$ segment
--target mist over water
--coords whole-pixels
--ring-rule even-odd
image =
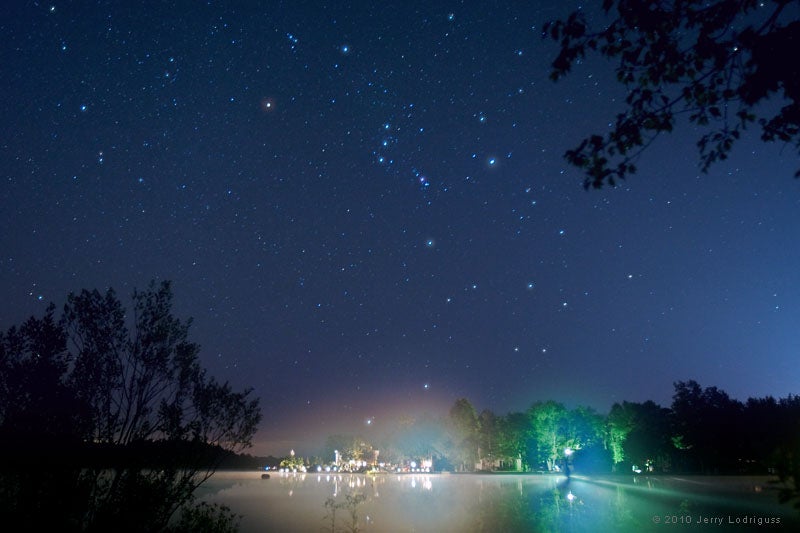
[[[755,530],[794,531],[800,529],[800,513],[789,506],[779,504],[769,478],[761,476],[734,476],[574,477],[570,480],[557,475],[389,474],[372,475],[352,474],[290,474],[272,473],[270,479],[261,479],[258,472],[219,472],[197,492],[207,502],[225,504],[242,517],[239,527],[243,533],[270,531],[290,532],[331,531],[330,509],[324,503],[330,498],[344,506],[348,495],[364,495],[364,501],[356,506],[357,522],[344,507],[338,509],[335,519],[336,530],[350,530],[355,525],[361,531],[391,532],[400,531],[433,532],[498,531],[564,531],[569,532],[699,530]]]

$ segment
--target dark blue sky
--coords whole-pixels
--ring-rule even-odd
[[[542,24],[577,6],[558,2],[404,2],[344,7],[335,2],[153,3],[55,1],[3,7],[0,70],[3,74],[0,204],[0,326],[4,329],[81,289],[113,287],[123,296],[155,279],[173,279],[177,314],[195,319],[191,337],[202,345],[202,360],[215,375],[241,388],[253,385],[266,413],[254,453],[286,454],[289,447],[311,451],[326,434],[372,430],[400,415],[444,411],[458,396],[501,414],[546,398],[607,411],[615,401],[651,399],[669,406],[673,381],[690,379],[720,387],[735,397],[798,394],[800,218],[796,150],[761,144],[755,130],[735,147],[731,157],[701,175],[694,141],[701,131],[686,126],[656,142],[638,163],[639,173],[615,190],[583,191],[581,174],[565,165],[562,152],[612,122],[624,96],[609,63],[589,59],[559,84],[547,80],[555,45],[540,38]]]

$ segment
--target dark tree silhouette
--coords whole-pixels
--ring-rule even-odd
[[[749,124],[758,122],[762,141],[779,141],[790,144],[800,151],[800,63],[795,59],[800,46],[800,4],[795,0],[649,0],[603,0],[602,7],[606,17],[600,30],[590,28],[589,16],[582,10],[574,12],[565,19],[546,23],[543,36],[559,42],[560,51],[552,64],[551,79],[557,80],[567,75],[575,63],[592,52],[616,62],[617,80],[627,88],[626,109],[617,115],[615,124],[609,133],[592,135],[564,154],[568,162],[586,172],[585,187],[615,186],[617,180],[636,172],[635,161],[660,133],[673,131],[678,115],[687,115],[690,122],[709,130],[697,140],[703,172],[715,162],[726,158],[734,143]],[[764,103],[774,96],[778,102]]]
[[[800,510],[800,397],[791,395],[786,398],[776,399],[770,396],[763,398],[749,398],[745,404],[744,416],[740,426],[747,428],[747,438],[745,444],[748,457],[752,458],[749,468],[757,471],[767,466],[779,476],[779,497],[783,502],[791,501]]]
[[[5,516],[12,516],[40,529],[77,530],[154,531],[164,529],[177,510],[192,503],[194,490],[211,475],[222,459],[249,446],[261,417],[258,399],[251,398],[251,390],[236,392],[207,374],[198,361],[199,346],[188,339],[190,322],[173,317],[171,284],[165,282],[134,293],[132,311],[129,315],[111,288],[104,295],[95,290],[69,295],[61,320],[56,322],[52,305],[41,320],[34,318],[0,336],[0,445],[4,462],[0,475],[0,508]],[[226,523],[225,509],[220,509],[219,523]],[[191,520],[216,509],[205,508]],[[64,503],[54,510],[53,501]]]
[[[42,318],[30,318],[19,327],[12,327],[4,334],[0,332],[0,439],[8,445],[22,446],[29,441],[40,441],[51,435],[59,435],[65,440],[72,441],[80,438],[81,430],[80,408],[77,398],[64,379],[72,359],[66,348],[67,339],[65,333],[54,318],[55,308],[51,303]]]
[[[725,392],[715,387],[702,388],[697,382],[690,380],[686,382],[676,382],[671,409],[674,417],[674,426],[680,445],[688,455],[689,460],[695,462],[693,466],[705,473],[713,473],[736,470],[738,461],[744,454],[742,438],[738,435],[741,430],[738,423],[743,419],[743,404],[730,398]]]

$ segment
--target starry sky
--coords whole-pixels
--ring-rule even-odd
[[[525,409],[535,401],[551,399],[607,412],[614,402],[652,400],[669,406],[674,381],[692,379],[722,388],[735,398],[799,393],[800,295],[800,184],[792,178],[799,161],[792,148],[762,144],[755,129],[735,147],[731,157],[701,174],[694,142],[701,131],[688,124],[656,142],[638,163],[639,173],[615,189],[584,191],[580,172],[567,166],[561,154],[590,133],[605,131],[625,100],[610,63],[590,57],[558,84],[547,79],[557,46],[540,38],[543,23],[577,8],[576,2],[188,2],[134,4],[101,0],[94,2],[15,2],[2,8],[0,139],[0,328],[5,329],[82,288],[114,288],[124,299],[153,280],[172,279],[177,316],[195,318],[190,338],[202,345],[201,359],[214,375],[240,388],[254,386],[265,416],[251,453],[285,455],[290,447],[311,454],[329,433],[378,431],[400,415],[444,412],[459,396],[498,413]]]

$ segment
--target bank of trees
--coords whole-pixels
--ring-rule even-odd
[[[380,459],[397,464],[407,460],[433,459],[434,468],[458,471],[496,470],[519,471],[562,471],[566,468],[583,473],[628,472],[654,473],[673,472],[718,474],[728,473],[775,474],[787,482],[784,496],[790,500],[798,495],[794,487],[800,454],[800,396],[751,398],[744,402],[733,399],[715,386],[703,388],[696,381],[675,382],[671,406],[663,407],[651,401],[615,403],[606,415],[585,407],[569,408],[555,401],[536,402],[525,411],[496,414],[489,410],[478,412],[466,397],[456,400],[443,420],[405,418],[383,441],[371,443],[361,439],[339,437],[339,449],[350,450],[344,442],[357,442],[361,446],[380,448]]]
[[[248,447],[261,417],[259,403],[250,390],[238,391],[208,375],[198,361],[199,346],[189,340],[190,322],[173,317],[171,284],[164,282],[133,293],[131,308],[126,309],[113,290],[71,293],[60,315],[52,304],[42,317],[34,317],[0,334],[0,508],[5,519],[36,530],[83,531],[157,531],[165,528],[199,530],[205,525],[223,530],[235,522],[225,509],[193,504],[193,491],[211,475],[221,460]]]
[[[567,464],[583,470],[629,472],[637,470],[657,472],[740,473],[777,473],[789,464],[788,458],[800,451],[800,396],[752,398],[743,403],[733,399],[716,387],[703,388],[695,381],[675,382],[673,400],[669,408],[660,406],[651,401],[615,403],[605,416],[585,407],[569,408],[555,401],[537,402],[525,411],[498,415],[485,411],[465,425],[464,414],[470,412],[471,406],[465,398],[455,402],[449,421],[452,455],[475,460],[472,468],[551,471],[561,469]]]

